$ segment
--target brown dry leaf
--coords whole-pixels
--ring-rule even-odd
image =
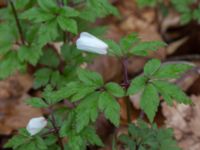
[[[13,131],[19,129],[17,128],[25,127],[29,119],[33,117],[39,116],[42,114],[40,109],[36,109],[26,105],[24,102],[29,96],[26,94],[28,91],[32,86],[32,78],[28,75],[21,75],[17,74],[3,81],[0,81],[0,130],[0,134],[9,134]]]
[[[177,140],[180,147],[184,149],[182,150],[199,150],[200,148],[200,96],[196,96],[192,95],[191,98],[193,102],[194,105],[188,106],[190,105],[179,104],[175,103],[173,107],[168,106],[166,103],[163,103],[162,108],[163,113],[166,118],[166,120],[165,122],[167,126],[173,128],[174,130],[175,137]]]

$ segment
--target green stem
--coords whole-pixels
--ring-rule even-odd
[[[9,0],[10,6],[11,4],[12,12],[13,12],[16,23],[20,37],[22,44],[26,45],[25,44],[25,38],[24,38],[22,29],[20,23],[17,13],[16,9],[13,2],[11,1],[13,0]]]

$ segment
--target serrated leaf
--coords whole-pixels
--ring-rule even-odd
[[[80,80],[84,83],[90,85],[95,85],[93,86],[99,87],[103,85],[103,80],[102,76],[98,73],[91,71],[83,69],[78,69],[77,72],[79,80]]]
[[[58,33],[58,26],[56,21],[55,20],[51,20],[51,21],[46,22],[40,25],[38,33],[38,38],[36,42],[38,45],[43,46],[47,43],[50,42],[51,42],[57,38],[59,34]]]
[[[135,44],[141,40],[139,39],[137,33],[133,33],[131,34],[130,34],[124,37],[120,40],[120,45],[123,49],[123,50],[127,51]]]
[[[77,34],[78,30],[77,23],[74,19],[70,19],[62,16],[58,16],[57,19],[59,25],[62,30],[71,32],[72,33]]]
[[[153,59],[149,61],[145,64],[144,69],[144,74],[148,76],[150,76],[154,74],[160,67],[161,63],[160,60],[156,59]]]
[[[159,92],[163,97],[165,101],[169,104],[172,104],[173,100],[177,100],[175,101],[186,104],[190,104],[191,102],[190,98],[177,86],[174,84],[164,81],[153,81],[153,83]]]
[[[76,117],[76,131],[79,132],[91,122],[95,122],[98,116],[98,103],[99,93],[94,93],[84,98],[76,109],[77,116]]]
[[[66,6],[63,7],[59,10],[60,12],[59,11],[60,15],[61,15],[65,17],[77,17],[79,14],[80,13],[73,8]]]
[[[37,0],[37,1],[39,5],[44,11],[51,12],[54,10],[55,10],[55,9],[57,6],[55,2],[56,1],[50,0]]]
[[[47,149],[47,147],[45,142],[40,136],[36,136],[35,139],[35,143],[38,149],[45,150]]]
[[[19,146],[24,144],[26,139],[26,137],[21,135],[18,135],[14,136],[10,139],[9,140],[4,146],[4,148],[14,148],[15,149],[19,147]]]
[[[27,100],[26,101],[27,104],[37,108],[44,108],[49,106],[40,98],[34,97],[32,98],[30,98]]]
[[[174,78],[178,78],[184,73],[193,67],[191,64],[181,63],[183,64],[163,64],[160,68],[154,75],[155,78],[168,79]]]
[[[1,58],[0,63],[0,78],[3,79],[11,75],[17,71],[18,69],[18,71],[25,70],[25,68],[26,66],[21,62],[17,56],[17,53],[13,51],[12,51],[8,53]]]
[[[117,43],[112,40],[108,40],[105,42],[109,45],[109,49],[108,50],[110,54],[118,56],[122,56],[123,54],[123,53],[120,47]]]
[[[34,84],[34,88],[38,88],[42,86],[44,86],[49,82],[52,71],[52,70],[47,68],[43,68],[38,70],[37,71],[34,75],[35,77]]]
[[[83,129],[85,130],[81,133],[84,139],[85,139],[92,145],[103,146],[104,145],[102,141],[98,135],[96,133],[95,129],[90,127],[85,128],[87,129]]]
[[[159,105],[160,100],[159,99],[158,92],[155,87],[151,84],[148,84],[145,88],[142,94],[140,102],[140,106],[144,112],[145,112],[147,116],[151,123],[152,122],[153,122],[155,115],[157,111],[157,109]]]
[[[109,93],[105,92],[103,92],[102,94],[101,92],[101,96],[100,94],[98,105],[99,109],[103,111],[105,115],[105,117],[111,121],[115,126],[118,126],[120,121],[120,107],[118,103]]]
[[[76,93],[79,86],[79,83],[77,82],[73,82],[69,83],[65,86],[56,91],[52,91],[52,89],[48,90],[50,89],[45,90],[43,93],[43,97],[47,100],[49,104],[54,104],[64,99],[69,98],[74,94]]]
[[[24,46],[20,47],[20,48],[18,52],[18,56],[21,61],[26,61],[33,65],[36,65],[39,59],[42,54],[42,51],[40,47],[34,46],[31,47]]]
[[[135,78],[131,81],[130,87],[128,88],[127,95],[134,95],[135,94],[144,88],[146,83],[148,80],[145,76],[139,76]]]
[[[55,51],[52,50],[54,49],[45,49],[43,56],[40,58],[39,63],[50,67],[54,67],[54,68],[58,66],[59,64],[59,59]]]
[[[22,19],[27,19],[31,21],[34,21],[36,23],[44,22],[52,20],[54,17],[55,19],[55,15],[54,15],[50,13],[46,12],[39,8],[31,8],[23,12],[18,16]]]
[[[113,82],[110,82],[106,84],[105,87],[108,92],[112,95],[116,97],[123,97],[125,94],[125,92],[123,88],[118,84]]]
[[[83,85],[79,84],[81,85],[77,88],[77,92],[72,96],[71,101],[74,102],[80,100],[90,94],[94,92],[95,92],[96,87],[92,86],[89,86],[85,87],[85,85],[81,84]]]
[[[164,42],[158,41],[150,41],[146,42],[142,42],[138,44],[133,48],[130,50],[131,53],[137,55],[141,56],[145,56],[147,55],[149,51],[153,51],[157,50],[157,49],[165,46],[166,44]]]

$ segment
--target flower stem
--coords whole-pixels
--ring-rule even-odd
[[[12,12],[13,12],[16,23],[20,37],[22,44],[26,45],[25,44],[25,38],[24,38],[22,29],[20,23],[17,13],[16,9],[13,2],[11,1],[13,0],[9,0],[10,6],[11,4]]]
[[[127,58],[123,58],[122,61],[123,71],[124,83],[123,84],[126,90],[127,90],[130,84],[130,83],[128,75],[128,59]],[[127,117],[128,123],[131,123],[131,103],[128,96],[127,96],[125,97],[124,97],[126,105],[127,113]]]

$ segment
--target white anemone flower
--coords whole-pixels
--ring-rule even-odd
[[[77,48],[81,50],[90,52],[99,54],[103,54],[103,55],[107,54],[108,45],[104,42],[96,37],[86,32],[82,32],[80,35],[80,36],[76,42],[76,44]]]
[[[28,124],[26,128],[27,130],[30,134],[32,136],[40,132],[47,124],[47,120],[43,117],[36,117],[38,118],[34,118],[30,119]]]

